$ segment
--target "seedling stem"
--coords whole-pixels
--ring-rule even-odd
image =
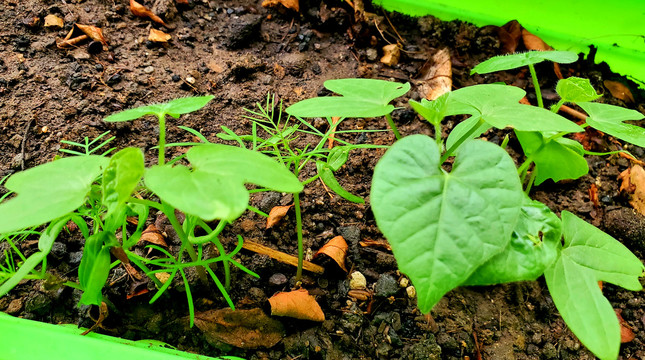
[[[543,100],[542,98],[541,91],[538,80],[534,65],[535,64],[529,64],[528,67],[529,67],[533,83],[535,90],[538,103],[539,108],[544,108]]]
[[[401,136],[399,132],[398,131],[397,127],[394,122],[390,114],[386,114],[385,116],[387,120],[389,125],[393,132],[397,140],[401,139]]]

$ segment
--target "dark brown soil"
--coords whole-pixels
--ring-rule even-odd
[[[448,47],[452,57],[454,87],[501,81],[527,89],[533,95],[526,70],[470,77],[470,68],[501,51],[496,33],[461,22],[441,22],[432,18],[412,19],[392,13],[387,16],[405,42],[402,62],[391,68],[380,63],[381,47],[397,37],[387,25],[383,37],[371,22],[355,23],[351,9],[345,3],[313,4],[301,0],[301,14],[263,9],[258,1],[195,1],[177,8],[172,0],[156,0],[154,7],[174,29],[170,43],[162,45],[147,42],[149,28],[159,26],[132,15],[126,1],[86,0],[4,0],[0,13],[0,177],[53,160],[63,146],[61,140],[81,141],[108,131],[117,138],[110,144],[118,148],[129,146],[144,148],[149,161],[154,160],[158,126],[150,118],[122,124],[103,123],[102,118],[121,109],[197,94],[215,94],[215,99],[203,110],[168,122],[168,142],[193,141],[192,135],[176,127],[181,124],[196,129],[216,143],[222,124],[239,133],[250,133],[250,122],[241,116],[272,92],[287,105],[320,94],[325,79],[362,77],[414,82],[426,60],[439,48]],[[449,293],[426,318],[400,285],[403,278],[390,251],[358,245],[361,239],[383,240],[368,205],[372,169],[385,150],[353,150],[349,162],[336,174],[345,189],[368,200],[366,205],[353,204],[327,192],[318,181],[307,186],[302,197],[305,248],[314,252],[333,236],[342,235],[350,246],[348,261],[353,271],[360,271],[376,294],[372,301],[355,301],[348,297],[348,279],[306,274],[303,286],[316,296],[328,320],[323,323],[283,320],[288,335],[272,349],[247,350],[208,342],[200,330],[187,328],[188,307],[181,283],[149,306],[150,293],[126,299],[131,284],[121,267],[114,268],[105,291],[113,306],[101,332],[132,339],[157,339],[185,350],[213,356],[227,354],[254,359],[479,359],[593,359],[567,328],[553,304],[543,280],[487,287],[461,288]],[[557,212],[570,210],[619,239],[641,259],[645,259],[644,217],[634,212],[619,191],[618,174],[629,166],[627,159],[612,157],[589,157],[590,173],[578,180],[538,186],[531,195]],[[86,309],[76,307],[80,293],[70,288],[46,291],[39,281],[26,281],[0,300],[0,311],[47,322],[92,325]],[[292,286],[296,269],[244,250],[236,259],[261,276],[258,280],[234,269],[231,296],[239,309],[262,307],[267,297]],[[250,212],[225,231],[223,238],[232,249],[236,234],[291,254],[296,254],[295,218],[291,212],[278,227],[264,232],[264,219]],[[642,292],[630,292],[605,284],[604,292],[637,336],[621,347],[621,359],[645,359],[645,298]],[[50,256],[48,272],[75,281],[82,243],[78,234],[63,235]],[[57,49],[56,39],[64,37],[74,22],[102,27],[110,49],[96,53],[85,43],[74,49]],[[597,90],[606,92],[604,101],[625,106],[603,87],[603,80],[621,78],[587,60],[563,67],[562,73],[590,78]],[[407,97],[398,99],[394,117],[403,135],[418,133],[432,134],[431,127],[406,106],[408,99],[422,97],[414,87]],[[227,307],[218,291],[195,282],[192,287],[197,311]],[[342,136],[347,142],[389,145],[395,140],[390,132]],[[291,197],[265,193],[253,196],[251,204],[266,211],[276,204],[290,204]],[[385,119],[356,119],[342,123],[343,130],[387,129]],[[555,76],[550,65],[538,66],[546,99],[554,99]],[[65,19],[64,29],[44,28],[43,18],[51,13]],[[620,143],[601,135],[593,151],[614,151]],[[587,192],[592,184],[597,185],[600,207],[592,203]],[[506,133],[493,131],[484,135],[489,141],[500,143]],[[633,87],[637,103],[626,106],[643,111],[643,96]],[[513,137],[508,149],[520,161],[521,149]],[[27,255],[36,250],[36,242],[23,242],[20,249]],[[629,150],[643,161],[645,151],[632,146]],[[269,279],[275,274],[286,275],[286,283]],[[446,119],[447,131],[461,119]],[[300,147],[316,139],[300,138]],[[177,155],[186,149],[173,148],[170,155]],[[316,169],[307,168],[304,177]]]

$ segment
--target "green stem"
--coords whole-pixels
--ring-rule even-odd
[[[441,124],[442,123],[438,122],[433,124],[435,132],[435,138],[440,154],[443,149],[443,143],[441,135],[442,135]]]
[[[534,168],[532,172],[531,173],[529,180],[526,187],[525,193],[528,197],[528,193],[529,194],[536,177],[538,168]]]
[[[470,138],[484,122],[484,120],[480,118],[478,122],[463,136],[454,143],[444,154],[441,158],[440,160],[440,164],[443,164],[461,144]]]
[[[158,156],[158,164],[162,166],[165,162],[165,144],[166,140],[165,138],[166,134],[165,123],[165,116],[166,115],[162,114],[158,116],[159,122],[159,138],[158,145],[159,149]]]
[[[387,120],[389,125],[393,132],[397,140],[401,139],[401,136],[399,132],[398,131],[397,127],[394,122],[390,114],[386,114],[385,116]]]
[[[264,217],[269,217],[269,214],[267,214],[259,209],[256,208],[250,205],[247,205],[247,210],[249,210],[254,212]]]
[[[518,174],[523,174],[533,162],[533,154],[529,155],[518,169]],[[541,148],[534,152],[535,153],[537,153]]]
[[[299,282],[302,276],[302,273],[304,254],[302,228],[301,210],[299,197],[299,193],[294,193],[294,203],[296,218],[297,234],[298,256],[298,264],[296,276],[296,282]]]
[[[557,104],[551,107],[551,111],[554,113],[557,113],[562,105],[564,105],[565,101],[564,99],[560,99]]]
[[[321,175],[317,174],[302,182],[303,187],[319,178],[320,176]]]
[[[544,108],[543,100],[542,98],[541,91],[538,80],[534,65],[529,63],[529,67],[534,87],[539,107]]]
[[[189,240],[181,225],[176,217],[174,213],[174,208],[162,201],[163,212],[167,217],[180,239],[184,248],[185,248],[193,262],[197,262],[198,258],[195,250]],[[207,277],[203,267],[196,267],[197,273],[201,281],[205,284],[207,284]]]

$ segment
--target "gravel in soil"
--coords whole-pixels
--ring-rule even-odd
[[[263,9],[258,1],[192,1],[186,6],[176,6],[172,0],[146,3],[172,27],[168,30],[131,14],[125,1],[68,1],[6,0],[0,13],[0,177],[53,160],[66,145],[60,142],[92,139],[107,131],[116,137],[110,145],[118,148],[132,146],[144,149],[149,163],[154,159],[158,125],[149,117],[129,123],[105,123],[101,119],[115,111],[190,95],[213,94],[216,98],[204,110],[169,121],[168,142],[193,141],[192,135],[176,127],[182,125],[196,129],[213,142],[223,142],[216,137],[223,125],[238,133],[250,133],[251,125],[242,111],[264,100],[270,92],[287,104],[326,93],[322,82],[332,78],[363,77],[415,82],[421,68],[436,50],[448,46],[451,55],[454,87],[501,81],[532,91],[527,70],[469,77],[472,66],[500,52],[500,41],[492,28],[477,28],[464,22],[441,22],[431,17],[412,19],[395,14],[387,15],[404,41],[401,63],[390,68],[380,63],[381,47],[399,38],[390,26],[383,33],[370,22],[354,22],[353,11],[346,4],[301,2],[301,14]],[[132,284],[121,267],[114,268],[105,293],[114,305],[100,332],[132,339],[155,338],[183,349],[209,355],[230,354],[252,359],[460,359],[470,358],[497,359],[590,359],[594,358],[574,337],[558,315],[543,281],[457,289],[445,296],[428,317],[417,311],[406,277],[398,272],[393,254],[382,247],[360,247],[360,240],[383,240],[368,205],[372,169],[384,150],[365,149],[353,151],[347,164],[336,174],[345,189],[368,200],[366,205],[350,203],[328,192],[317,182],[308,185],[302,196],[305,247],[314,252],[335,235],[342,235],[349,244],[348,268],[361,273],[373,297],[362,301],[349,297],[350,278],[306,275],[302,284],[317,297],[327,319],[321,324],[302,321],[282,320],[287,336],[271,349],[244,350],[208,340],[198,328],[188,328],[185,294],[179,281],[153,305],[148,304],[151,294],[124,299]],[[639,258],[644,259],[643,216],[633,211],[618,190],[617,175],[629,165],[623,157],[591,157],[589,174],[575,181],[543,184],[533,191],[533,196],[555,211],[570,210],[624,242]],[[70,288],[45,289],[43,282],[28,281],[0,300],[0,310],[13,315],[55,323],[63,322],[91,326],[90,309],[76,306],[80,293]],[[243,250],[236,259],[261,276],[258,280],[234,270],[231,297],[239,309],[262,307],[269,296],[292,287],[296,269]],[[263,218],[251,213],[238,220],[222,236],[232,248],[236,234],[295,255],[295,218],[290,214],[277,226],[265,232]],[[606,284],[604,292],[637,336],[621,348],[621,358],[645,358],[645,299],[642,292],[628,292]],[[50,257],[49,272],[74,281],[83,247],[77,234],[63,234]],[[101,27],[109,43],[107,51],[87,44],[64,50],[56,47],[56,38],[63,38],[75,22]],[[403,107],[392,114],[402,134],[432,134],[432,129],[406,107],[407,100],[423,98],[416,87],[394,105]],[[563,74],[589,77],[596,89],[604,90],[603,80],[622,80],[602,65],[583,61],[562,67]],[[227,307],[217,290],[192,281],[195,274],[189,274],[198,312]],[[339,135],[347,142],[389,145],[395,140],[390,131]],[[291,197],[272,193],[254,195],[251,204],[263,210],[292,202]],[[384,119],[349,119],[342,124],[344,130],[387,129]],[[546,98],[553,98],[556,79],[549,64],[537,66]],[[150,27],[166,31],[173,37],[167,44],[147,41]],[[43,18],[51,13],[65,20],[63,28],[43,27]],[[599,139],[595,151],[615,150],[617,145],[606,136]],[[590,185],[596,183],[601,206],[594,206],[587,196]],[[626,106],[643,111],[643,95],[633,87],[635,102]],[[508,149],[517,160],[522,156],[518,142],[512,137]],[[498,131],[484,134],[490,142],[500,143],[506,133]],[[34,241],[20,244],[26,256],[37,249]],[[450,118],[445,121],[447,132],[462,119]],[[607,103],[626,105],[604,92]],[[179,155],[186,148],[172,148],[169,156]],[[642,160],[644,149],[630,148]],[[302,136],[299,146],[315,140]],[[314,126],[324,128],[325,122],[313,121]]]

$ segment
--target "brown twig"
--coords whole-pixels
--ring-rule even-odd
[[[27,123],[27,125],[23,134],[23,137],[21,143],[21,170],[24,170],[25,162],[25,146],[30,127],[34,119],[30,119]]]
[[[280,251],[272,249],[263,245],[254,242],[249,240],[245,240],[242,247],[247,250],[252,251],[259,254],[265,255],[280,262],[294,266],[298,266],[298,258],[295,256],[289,255]],[[308,261],[304,260],[303,263],[303,269],[311,272],[319,274],[323,274],[325,270],[324,267],[318,265]]]
[[[587,115],[583,114],[583,113],[565,105],[562,105],[559,110],[576,118],[577,119],[584,121],[587,119]]]

